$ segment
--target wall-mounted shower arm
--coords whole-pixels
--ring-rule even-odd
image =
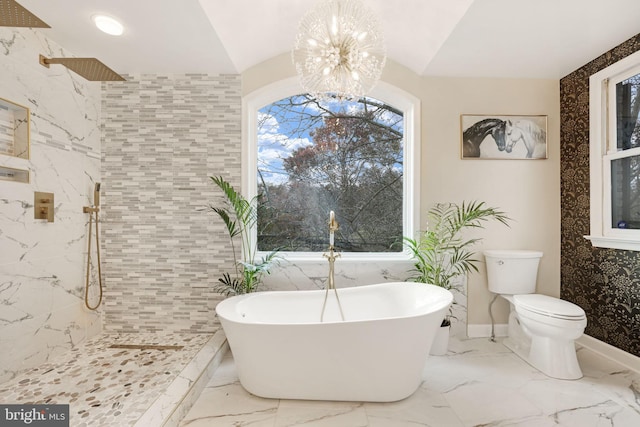
[[[39,55],[39,60],[40,64],[48,68],[52,64],[59,64],[64,66],[84,78],[90,81],[125,81],[125,79],[96,58],[47,58],[43,55]]]

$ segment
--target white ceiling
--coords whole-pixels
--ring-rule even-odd
[[[379,15],[385,32],[388,57],[421,75],[533,78],[560,78],[617,45],[640,32],[640,0],[362,0]],[[322,0],[19,0],[17,1],[52,27],[41,31],[77,57],[96,57],[120,74],[149,73],[240,73],[265,60],[290,51],[298,23],[306,11]],[[119,19],[125,25],[125,35],[118,37],[106,35],[95,28],[90,18],[97,13],[107,14]]]

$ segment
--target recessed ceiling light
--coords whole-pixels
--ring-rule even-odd
[[[102,15],[94,15],[92,18],[96,26],[102,31],[108,34],[118,36],[123,34],[124,28],[122,24],[113,18],[108,16]]]

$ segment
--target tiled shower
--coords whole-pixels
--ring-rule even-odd
[[[0,233],[2,238],[0,296],[2,307],[0,322],[0,381],[12,378],[18,371],[39,365],[58,355],[63,354],[85,339],[100,333],[103,326],[100,312],[91,312],[83,308],[87,215],[82,212],[82,206],[90,204],[94,183],[101,180],[100,121],[100,86],[85,81],[63,68],[46,69],[38,63],[38,54],[63,55],[65,51],[39,32],[26,29],[0,28],[0,51],[3,55],[2,76],[0,83],[1,97],[30,109],[30,159],[23,159],[4,155],[0,156],[2,166],[30,171],[30,183],[0,182]],[[34,218],[34,192],[54,193],[54,222]]]
[[[63,67],[43,68],[37,61],[39,53],[50,57],[71,55],[38,32],[27,29],[0,28],[0,45],[5,54],[0,90],[4,98],[30,109],[30,159],[0,155],[1,167],[29,171],[30,183],[2,182],[0,228],[3,239],[0,332],[0,383],[0,401],[16,403],[70,403],[72,425],[152,425],[180,420],[184,406],[206,379],[225,349],[213,309],[219,297],[212,293],[210,281],[230,258],[220,223],[216,225],[207,209],[215,196],[208,176],[222,174],[237,185],[240,177],[240,81],[237,75],[127,76],[129,81],[118,85],[88,82]],[[82,208],[93,204],[95,183],[101,182],[100,228],[105,299],[96,312],[83,307],[89,217]],[[54,211],[52,222],[33,218],[36,191],[51,194]],[[90,298],[93,306],[97,303],[96,253],[92,253],[90,272]],[[112,348],[115,343],[125,343],[126,348]]]
[[[208,177],[222,175],[234,185],[240,186],[241,162],[241,104],[239,75],[195,75],[152,75],[128,76],[128,82],[104,83],[102,96],[103,230],[105,253],[105,272],[108,283],[105,302],[105,325],[110,330],[127,332],[146,331],[211,332],[215,324],[214,307],[221,297],[211,290],[221,269],[233,260],[223,225],[207,209],[209,205],[218,203],[214,185]]]

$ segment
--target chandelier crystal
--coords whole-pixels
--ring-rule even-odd
[[[323,0],[305,15],[300,22],[292,54],[294,64],[304,90],[316,98],[333,97],[344,99],[351,99],[363,96],[371,90],[380,78],[386,60],[383,34],[378,20],[374,13],[359,0]]]

